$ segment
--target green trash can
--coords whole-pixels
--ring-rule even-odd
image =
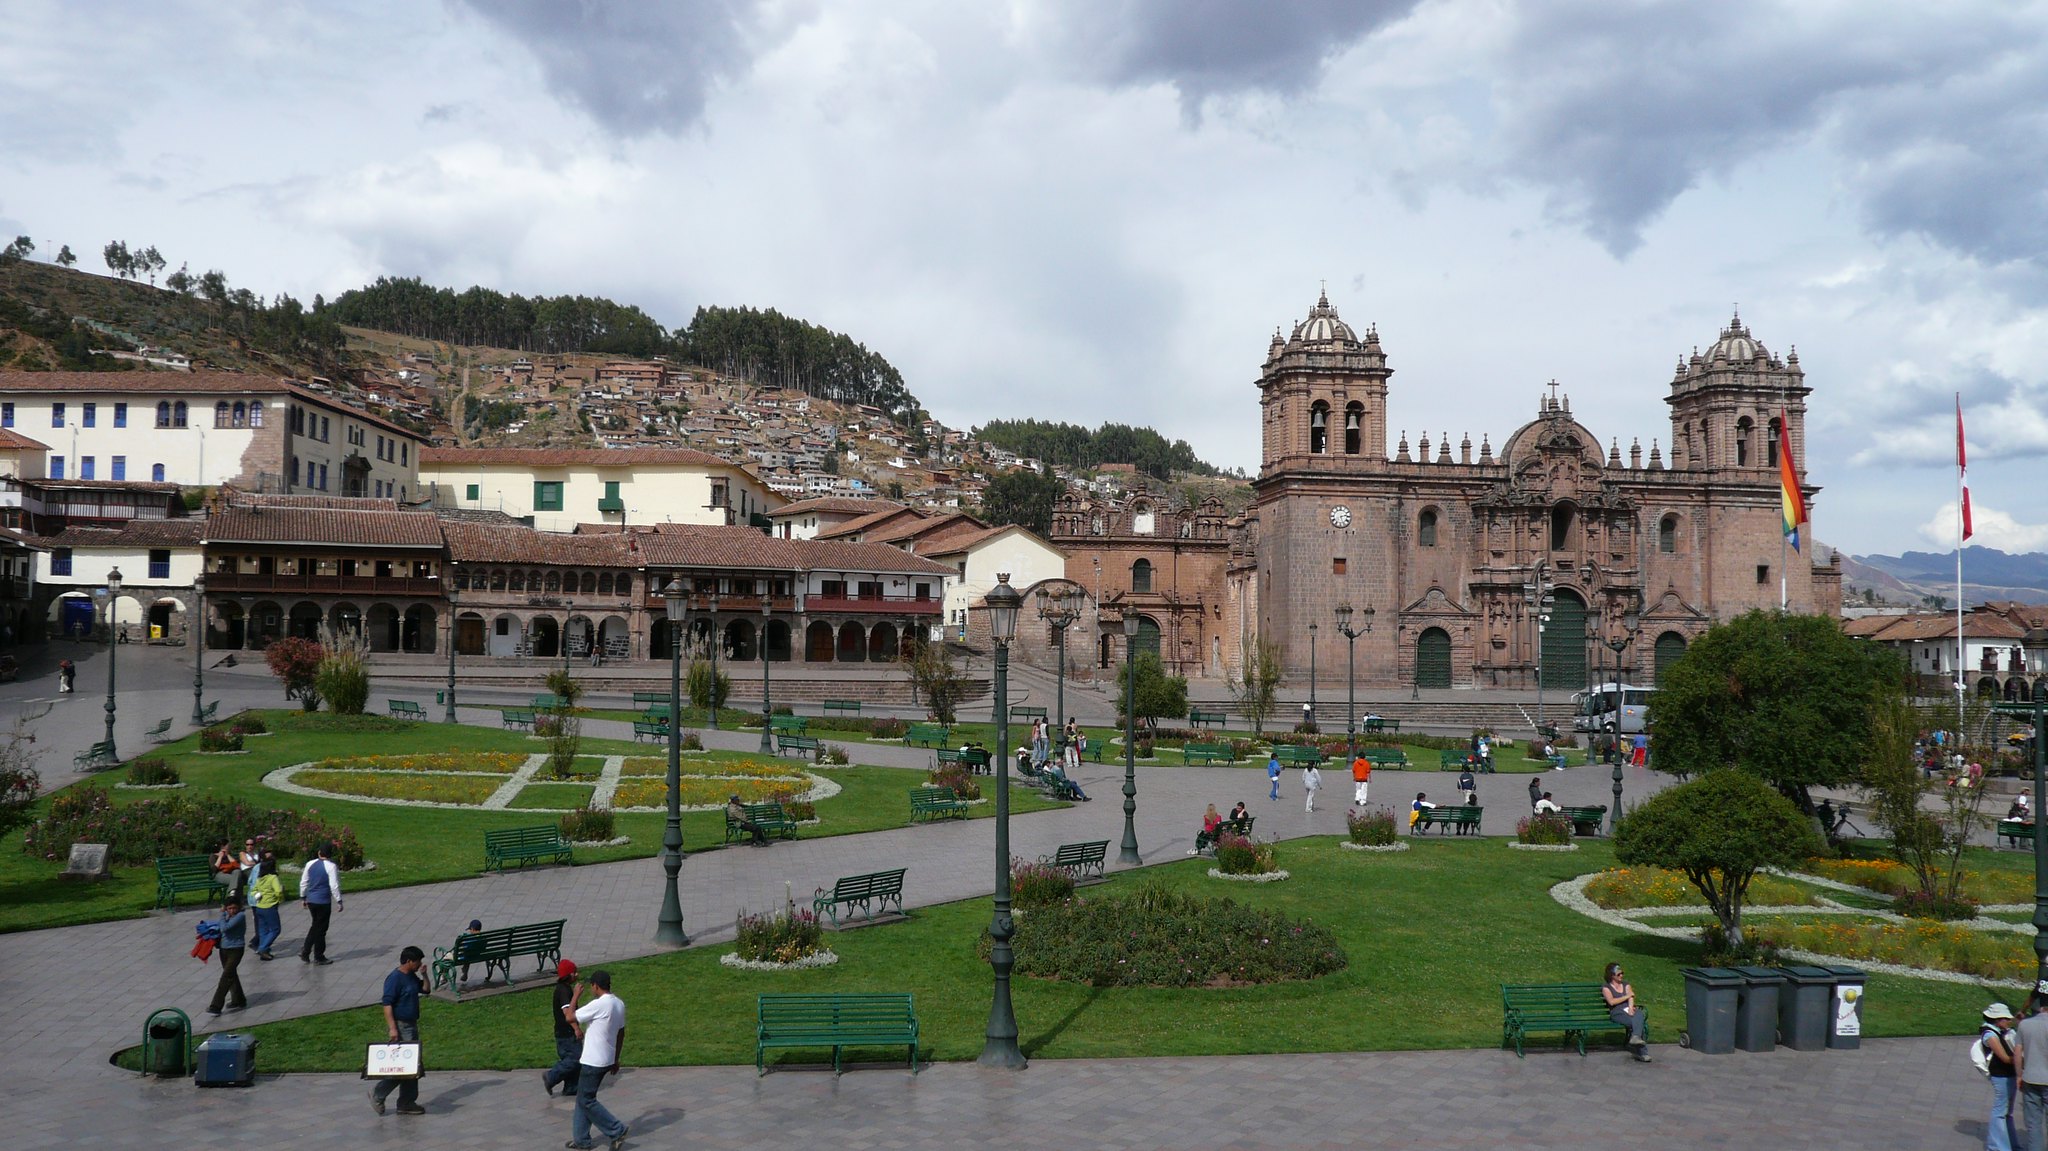
[[[1776,1047],[1779,1012],[1779,991],[1784,978],[1775,968],[1744,966],[1733,969],[1741,975],[1744,985],[1739,998],[1734,1043],[1739,1050],[1750,1052],[1770,1052]]]
[[[1835,1050],[1860,1049],[1861,1018],[1867,975],[1862,969],[1846,966],[1827,966],[1834,983],[1826,1047]]]
[[[146,1021],[144,1038],[141,1048],[142,1072],[163,1078],[182,1077],[191,1069],[191,1028],[189,1017],[177,1008],[164,1008],[152,1013]]]
[[[435,696],[435,703],[438,705],[445,705],[446,699],[446,688],[441,689],[436,689]]]
[[[1737,970],[1710,968],[1683,968],[1686,996],[1686,1024],[1680,1035],[1680,1045],[1705,1054],[1724,1054],[1734,1052],[1738,1010],[1744,978]]]
[[[1778,1026],[1780,1043],[1794,1050],[1815,1051],[1826,1048],[1835,976],[1826,968],[1810,966],[1787,966],[1778,969],[1785,981],[1778,991],[1779,1015]]]

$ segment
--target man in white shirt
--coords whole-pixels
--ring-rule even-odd
[[[324,842],[318,846],[316,857],[306,864],[300,876],[299,896],[311,919],[307,936],[302,945],[300,957],[302,961],[326,966],[331,962],[325,955],[330,914],[341,909],[342,901],[338,869],[332,860],[333,846]]]
[[[1560,806],[1555,803],[1550,792],[1542,792],[1540,798],[1534,806],[1535,813],[1553,813],[1561,811]]]
[[[625,1027],[625,1009],[621,1000],[610,992],[611,981],[607,970],[596,970],[590,974],[586,985],[580,985],[563,1012],[571,1014],[582,1040],[576,1104],[572,1119],[572,1139],[566,1146],[572,1149],[594,1148],[589,1129],[594,1125],[610,1142],[611,1151],[619,1151],[626,1139],[629,1129],[597,1101],[596,1095],[603,1076],[617,1070]],[[580,1007],[576,1006],[587,986],[597,989],[597,997]]]

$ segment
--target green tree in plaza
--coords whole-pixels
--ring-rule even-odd
[[[1128,676],[1136,675],[1133,711],[1137,719],[1147,728],[1156,728],[1158,719],[1184,715],[1187,710],[1187,680],[1183,677],[1168,675],[1159,656],[1155,652],[1139,651],[1134,662],[1128,662],[1118,669],[1115,696],[1120,723],[1124,715],[1126,696],[1130,693]]]
[[[1661,675],[1651,712],[1655,743],[1654,768],[1683,776],[1698,776],[1722,767],[1736,767],[1768,782],[1805,812],[1813,811],[1809,788],[1850,786],[1861,781],[1876,705],[1903,682],[1903,668],[1889,650],[1845,636],[1833,618],[1755,610],[1707,631]]]
[[[324,653],[322,646],[315,640],[299,637],[284,637],[269,644],[264,653],[267,667],[284,685],[287,699],[298,698],[305,712],[318,711],[320,700],[315,681]]]
[[[990,482],[983,495],[982,517],[992,524],[1017,524],[1042,536],[1049,535],[1054,504],[1066,491],[1065,482],[1049,472],[1042,474],[1027,468],[1019,468],[997,476]]]
[[[964,696],[967,680],[954,664],[944,640],[906,643],[902,659],[906,670],[918,694],[926,703],[928,718],[935,722],[950,725],[955,723],[958,705]]]
[[[1252,725],[1255,736],[1263,735],[1263,724],[1270,721],[1277,707],[1277,694],[1283,675],[1278,644],[1259,638],[1241,649],[1241,672],[1230,680],[1230,688],[1239,710]]]
[[[1742,945],[1741,912],[1748,888],[1757,873],[1765,868],[1791,866],[1823,849],[1807,817],[1762,779],[1746,771],[1722,768],[1661,792],[1628,812],[1614,834],[1615,858],[1630,866],[1654,866],[1681,872],[1705,898],[1732,948]]]

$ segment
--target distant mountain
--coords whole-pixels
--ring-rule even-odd
[[[1915,603],[1927,596],[1944,596],[1952,605],[1955,597],[1955,554],[1911,551],[1898,555],[1844,556],[1844,582],[1852,588],[1871,587],[1887,598]],[[2048,603],[2048,553],[2009,554],[1992,548],[1967,547],[1963,554],[1965,604],[1975,604],[1990,600],[2012,600],[2031,603]]]

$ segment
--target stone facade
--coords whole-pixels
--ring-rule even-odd
[[[1335,641],[1335,607],[1349,603],[1358,629],[1372,607],[1371,630],[1357,638],[1357,676],[1362,686],[1535,687],[1575,690],[1600,671],[1643,682],[1709,625],[1749,610],[1786,604],[1792,612],[1839,612],[1840,570],[1785,547],[1781,526],[1777,447],[1786,441],[1803,461],[1806,387],[1796,352],[1779,359],[1733,319],[1706,353],[1681,360],[1669,387],[1671,462],[1654,437],[1646,461],[1639,440],[1603,447],[1552,382],[1533,419],[1505,436],[1497,454],[1489,438],[1420,435],[1413,449],[1405,431],[1387,455],[1390,366],[1376,330],[1357,335],[1323,297],[1288,337],[1275,333],[1260,378],[1263,457],[1251,523],[1229,544],[1224,612],[1279,646],[1289,670],[1307,671],[1310,621]],[[1537,596],[1552,600],[1539,640]],[[1640,617],[1633,636],[1623,628],[1631,611]],[[1810,507],[1818,490],[1800,475]]]
[[[1212,497],[1196,507],[1174,507],[1158,497],[1142,493],[1120,503],[1068,494],[1054,507],[1051,540],[1067,554],[1066,579],[1089,593],[1092,609],[1067,635],[1069,666],[1082,662],[1096,669],[1109,669],[1122,663],[1125,645],[1121,623],[1126,612],[1138,612],[1141,622],[1138,647],[1158,653],[1172,675],[1221,676],[1237,662],[1236,629],[1226,625],[1226,568],[1232,530],[1243,522],[1227,520],[1222,503]]]

